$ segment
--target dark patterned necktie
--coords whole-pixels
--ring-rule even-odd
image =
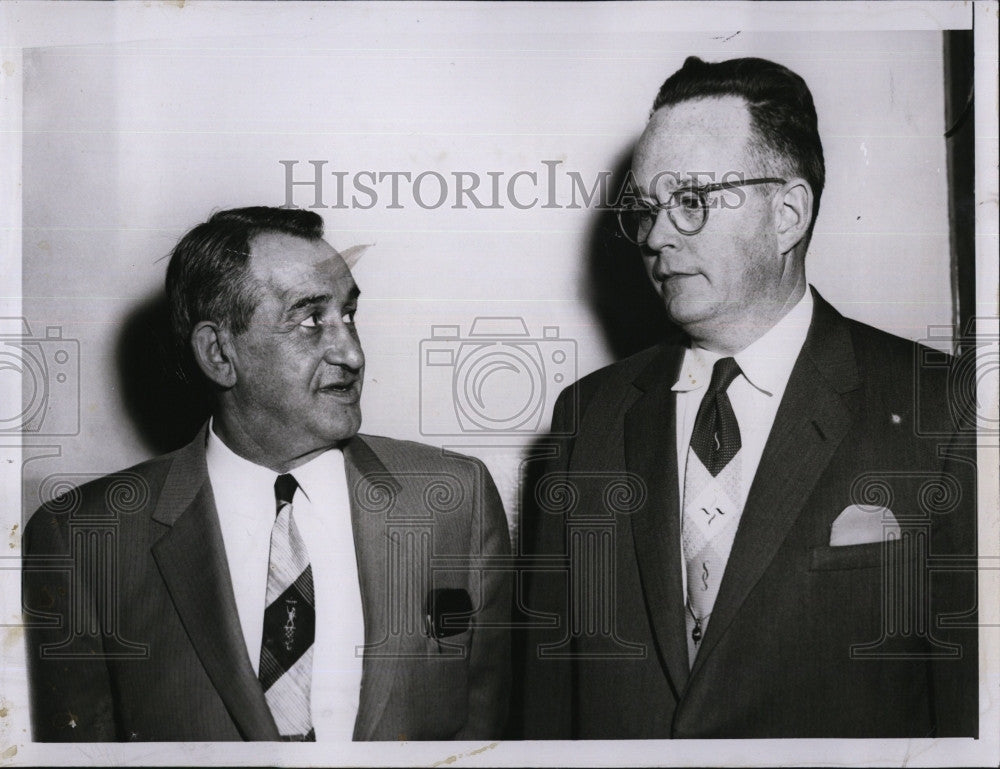
[[[311,717],[310,698],[315,627],[314,591],[312,573],[307,550],[292,516],[292,502],[298,485],[292,474],[279,475],[274,485],[277,511],[271,535],[267,590],[259,671],[259,679],[282,740],[311,741],[315,739]]]
[[[715,363],[710,384],[699,408],[695,423],[690,445],[712,476],[716,476],[741,449],[741,438],[738,423],[726,390],[732,382],[742,371],[732,356],[720,359]]]
[[[726,390],[741,371],[734,358],[722,358],[715,363],[711,380],[698,411],[688,452],[684,482],[682,539],[687,581],[686,625],[688,630],[689,662],[693,664],[716,600],[742,512],[741,462],[738,456],[741,446],[739,426]]]

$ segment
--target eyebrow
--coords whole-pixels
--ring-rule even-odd
[[[711,185],[713,181],[702,182],[696,177],[689,175],[675,179],[676,184],[669,188],[668,194],[672,194],[684,190],[697,190]]]
[[[334,297],[330,294],[326,293],[307,296],[301,298],[296,301],[288,308],[288,312],[292,313],[303,308],[313,306],[329,303]],[[357,299],[360,295],[360,290],[355,284],[349,291],[345,303],[349,303]]]
[[[332,298],[330,294],[318,294],[300,298],[291,305],[288,309],[288,313],[293,313],[298,310],[306,307],[328,303]]]
[[[637,188],[634,193],[635,199],[654,205],[659,205],[659,199],[644,188]],[[668,191],[668,195],[680,190],[697,189],[703,185],[699,185],[689,177],[684,179],[679,180],[679,184],[673,187]]]

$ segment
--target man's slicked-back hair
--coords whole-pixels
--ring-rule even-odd
[[[741,58],[713,63],[691,56],[686,59],[682,67],[662,84],[651,111],[683,102],[710,97],[740,97],[747,102],[756,146],[751,149],[758,155],[777,164],[782,173],[789,172],[806,180],[810,185],[814,196],[812,218],[805,240],[807,246],[816,220],[825,181],[825,167],[814,102],[809,88],[801,77],[782,65],[760,58]]]
[[[194,373],[190,342],[193,329],[201,321],[210,320],[226,327],[235,335],[246,331],[259,301],[258,287],[249,272],[250,249],[253,239],[262,233],[281,233],[312,240],[323,237],[323,219],[314,211],[259,206],[220,211],[182,237],[172,252],[166,275],[166,290],[174,339],[181,358],[182,374]]]

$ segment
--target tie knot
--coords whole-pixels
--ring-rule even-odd
[[[708,390],[708,394],[717,394],[721,392],[725,392],[734,379],[742,373],[739,364],[731,357],[718,359],[714,365],[712,376]]]
[[[292,503],[293,497],[299,485],[293,475],[289,474],[282,474],[277,477],[274,486],[275,496],[277,507],[279,511],[283,505]]]

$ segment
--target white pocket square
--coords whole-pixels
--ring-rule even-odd
[[[852,505],[844,509],[831,526],[830,546],[844,546],[875,543],[900,539],[900,526],[892,511],[885,507]]]

